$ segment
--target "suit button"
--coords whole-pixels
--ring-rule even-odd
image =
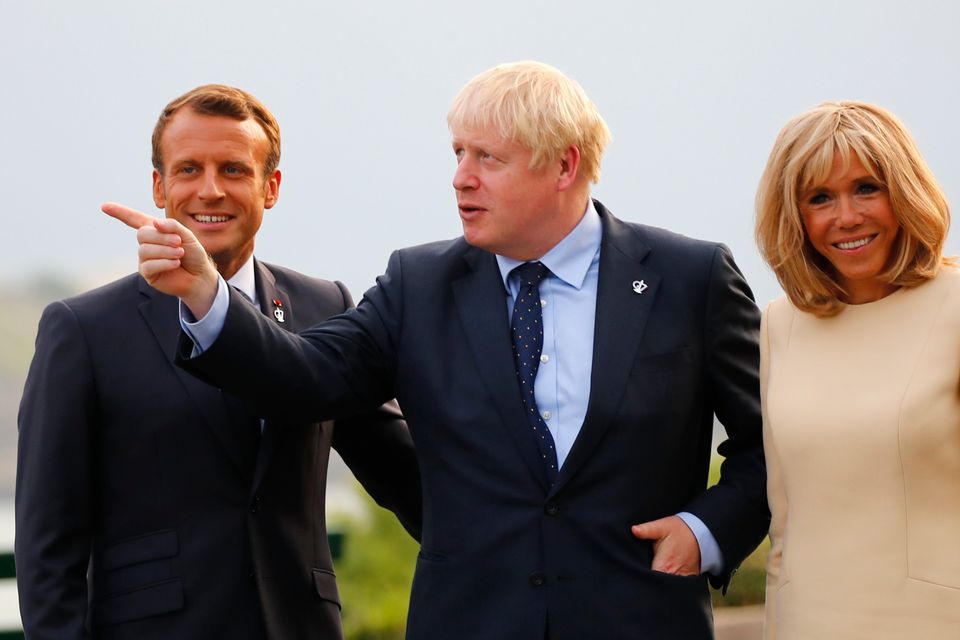
[[[554,516],[559,513],[559,506],[555,503],[548,503],[545,507],[545,511],[547,515]]]
[[[529,579],[531,584],[536,587],[542,586],[545,582],[546,579],[544,574],[541,572],[534,572],[530,574]]]
[[[250,507],[250,511],[255,514],[259,511],[260,503],[260,497],[258,496],[253,499]]]

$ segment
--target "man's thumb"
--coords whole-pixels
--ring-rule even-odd
[[[638,524],[631,526],[631,531],[634,536],[639,539],[659,539],[662,535],[662,528],[659,520]]]

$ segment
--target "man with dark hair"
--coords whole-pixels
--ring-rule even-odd
[[[16,505],[16,559],[22,620],[28,638],[239,639],[341,638],[339,598],[327,542],[324,499],[329,448],[334,446],[376,500],[394,511],[411,534],[419,538],[420,512],[419,470],[407,429],[394,405],[336,422],[311,423],[249,412],[239,398],[197,380],[172,365],[178,333],[177,299],[157,292],[136,273],[85,294],[49,305],[40,321],[36,349],[21,403]],[[265,211],[276,204],[281,179],[279,126],[269,110],[247,92],[220,85],[206,85],[182,96],[164,108],[153,135],[153,195],[156,205],[191,230],[226,282],[281,330],[296,331],[349,309],[353,303],[343,284],[308,277],[255,259],[252,248]],[[166,398],[162,409],[155,406],[157,393]]]

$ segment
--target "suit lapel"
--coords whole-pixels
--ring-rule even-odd
[[[262,312],[283,328],[293,331],[293,322],[294,318],[289,297],[286,291],[277,285],[274,275],[263,263],[255,260],[255,280],[258,302]],[[273,456],[281,427],[266,420],[264,424],[254,472],[252,490],[257,490],[268,468]]]
[[[178,302],[175,298],[158,293],[141,278],[139,282],[139,289],[143,300],[139,306],[139,311],[156,338],[169,365],[197,407],[205,422],[226,451],[229,457],[246,480],[250,480],[249,454],[244,451],[244,441],[237,435],[235,422],[220,390],[199,380],[173,364],[180,328],[178,318]]]
[[[287,292],[277,284],[275,277],[265,264],[255,260],[254,264],[255,274],[255,284],[259,305],[262,312],[281,327],[292,331],[296,330],[291,327],[294,322],[290,300]]]
[[[562,466],[553,490],[559,490],[590,456],[616,416],[616,412],[629,380],[629,375],[651,310],[655,302],[661,278],[657,273],[641,263],[650,250],[635,231],[615,218],[599,203],[594,203],[601,216],[603,227],[599,272],[590,397],[584,422],[569,454]]]
[[[501,419],[501,423],[513,440],[530,470],[546,490],[546,481],[544,469],[524,415],[516,377],[510,340],[506,306],[506,294],[496,261],[492,254],[476,249],[470,249],[464,257],[469,266],[467,273],[453,281],[452,285],[457,311],[470,349],[482,380]]]

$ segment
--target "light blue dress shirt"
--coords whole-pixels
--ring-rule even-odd
[[[539,259],[551,272],[540,284],[543,321],[543,352],[535,381],[534,392],[538,408],[554,439],[559,464],[561,468],[581,428],[586,414],[590,391],[602,228],[601,221],[590,199],[581,221],[569,234]],[[701,554],[701,572],[719,573],[722,566],[722,554],[714,537],[704,523],[693,514],[682,512],[677,515],[690,527],[698,541]],[[516,276],[510,277],[511,271],[524,262],[497,254],[498,266],[507,291],[507,314],[510,319],[520,284]]]
[[[543,351],[535,380],[534,393],[538,408],[555,442],[558,464],[562,466],[585,419],[590,389],[600,250],[602,234],[601,222],[591,203],[579,224],[562,240],[539,259],[551,272],[540,284],[543,328]],[[508,294],[506,308],[509,322],[520,285],[517,275],[510,277],[510,272],[524,262],[497,254],[496,259]]]
[[[602,229],[601,221],[591,200],[580,222],[567,236],[539,259],[551,272],[540,284],[544,334],[543,350],[534,388],[537,405],[554,439],[559,463],[561,468],[583,424],[589,401]],[[203,319],[193,323],[188,310],[181,304],[181,325],[197,346],[195,353],[200,353],[214,342],[223,326],[229,302],[226,284],[221,277],[214,305]],[[700,548],[702,573],[719,573],[722,566],[722,555],[716,540],[704,523],[692,513],[682,512],[677,515],[692,529]],[[520,283],[509,273],[523,262],[497,254],[498,266],[507,291],[506,311],[509,321]]]

